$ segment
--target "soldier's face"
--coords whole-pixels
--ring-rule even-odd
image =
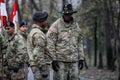
[[[14,27],[7,27],[5,28],[8,35],[11,36],[14,34]]]
[[[63,16],[66,21],[71,21],[72,17],[72,14],[64,14]]]
[[[25,32],[29,29],[27,27],[23,25],[24,26],[20,27],[20,30],[23,32]]]
[[[47,25],[47,21],[42,21],[44,22],[40,22],[42,28],[45,28]]]

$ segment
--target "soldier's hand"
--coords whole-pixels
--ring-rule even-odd
[[[83,69],[84,61],[85,60],[79,60],[78,65],[78,66],[81,71]]]
[[[39,68],[40,70],[40,71],[42,78],[47,78],[49,74],[47,65],[43,65]]]
[[[41,72],[41,76],[44,78],[47,78],[49,74],[50,73],[46,70],[42,70]]]
[[[53,61],[52,63],[52,67],[54,71],[58,72],[60,67],[58,63],[58,61]]]
[[[14,64],[13,66],[13,70],[15,73],[19,73],[18,72],[20,68],[18,64]]]
[[[24,63],[23,62],[19,62],[21,63],[18,63],[20,68],[23,68],[24,67]]]
[[[3,63],[4,68],[6,66],[8,66],[8,64],[7,60],[4,60],[4,65]]]

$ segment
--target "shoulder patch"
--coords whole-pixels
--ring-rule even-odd
[[[56,33],[57,32],[55,28],[51,28],[50,30],[51,32],[55,32]]]
[[[37,33],[34,33],[32,37],[41,38],[44,40],[45,38],[45,36],[41,34],[36,32]]]

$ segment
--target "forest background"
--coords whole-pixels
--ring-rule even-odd
[[[86,56],[85,60],[86,64],[85,65],[86,69],[88,69],[92,67],[94,67],[98,69],[106,69],[113,72],[116,71],[118,72],[117,75],[118,80],[120,80],[120,0],[18,0],[18,15],[19,23],[20,23],[24,20],[28,21],[29,31],[31,28],[32,23],[33,25],[32,16],[35,11],[47,11],[49,15],[48,20],[48,29],[52,23],[57,19],[63,15],[60,13],[62,10],[62,6],[65,4],[69,3],[73,5],[73,9],[78,11],[77,12],[77,13],[73,15],[75,18],[75,19],[79,24],[83,34],[84,40],[84,51]],[[15,0],[6,0],[6,5],[8,17],[8,21],[10,18],[11,13],[13,5],[13,4]],[[113,80],[117,80],[115,79],[110,79]],[[92,70],[95,71],[97,70]]]

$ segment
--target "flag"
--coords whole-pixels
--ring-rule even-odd
[[[4,0],[0,0],[0,34],[2,29],[1,29],[4,25],[5,27],[5,25],[7,22],[7,16],[6,5]]]
[[[13,7],[11,16],[10,17],[10,21],[14,23],[15,25],[15,32],[19,31],[18,30],[18,2],[19,1],[15,0]]]

